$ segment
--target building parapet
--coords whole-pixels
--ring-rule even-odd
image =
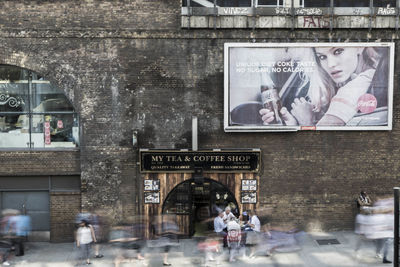
[[[396,7],[374,7],[342,8],[338,7],[330,8],[301,8],[279,7],[182,7],[182,18],[181,22],[182,28],[292,28],[304,29],[311,28],[361,28],[378,29],[385,28],[398,29],[399,21],[399,9]]]

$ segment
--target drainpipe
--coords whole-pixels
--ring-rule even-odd
[[[197,151],[198,149],[198,120],[196,116],[193,116],[192,119],[192,149],[193,151]]]

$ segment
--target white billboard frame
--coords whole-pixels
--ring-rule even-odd
[[[385,131],[392,130],[393,104],[393,90],[394,68],[394,58],[395,46],[394,42],[367,43],[363,42],[359,42],[355,43],[225,43],[224,46],[224,132],[290,132],[302,130],[335,131]],[[385,47],[389,48],[388,59],[388,65],[387,98],[387,125],[371,126],[315,126],[311,127],[307,126],[295,126],[259,125],[230,125],[230,113],[231,109],[230,104],[230,49],[233,48],[312,48],[316,47]]]

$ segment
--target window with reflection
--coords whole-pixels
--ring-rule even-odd
[[[334,0],[334,6],[337,7],[369,7],[370,1],[368,0],[357,0],[353,1],[343,0]]]
[[[279,7],[283,6],[283,2],[285,1],[282,0],[258,0],[257,2],[257,6],[264,7]]]
[[[250,7],[252,5],[252,1],[250,0],[217,0],[217,5],[218,5],[222,7]]]
[[[384,8],[396,7],[396,0],[381,0],[379,1],[374,1],[373,3],[375,8],[376,7],[386,7]]]
[[[329,7],[330,5],[330,0],[304,0],[304,7]]]
[[[356,0],[352,1],[346,0],[334,0],[333,3],[334,7],[369,7],[370,5],[370,0]],[[304,0],[304,6],[307,7],[329,7],[330,5],[330,0]],[[376,7],[396,7],[396,0],[378,0],[380,1],[375,0],[374,2],[373,0],[373,6]]]
[[[79,144],[79,132],[78,117],[72,105],[61,90],[52,85],[50,82],[40,75],[31,71],[14,66],[0,65],[0,148],[38,148],[77,147]]]

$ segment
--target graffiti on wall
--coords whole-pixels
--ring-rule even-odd
[[[323,15],[323,10],[319,8],[296,8],[294,12],[295,15],[303,16],[304,15],[310,16],[314,15],[318,16],[319,15]],[[275,8],[275,15],[291,15],[291,8],[282,8],[279,7]]]
[[[378,15],[396,15],[396,8],[386,8],[380,7],[379,9],[378,7],[377,14]]]
[[[329,19],[324,17],[318,16],[304,16],[303,19],[303,28],[329,28]]]
[[[275,14],[278,15],[290,15],[291,13],[291,8],[282,8],[279,7],[275,8]]]
[[[362,10],[358,8],[355,8],[352,10],[354,16],[355,15],[361,15],[362,11]]]
[[[228,8],[223,8],[219,9],[220,13],[220,15],[245,15],[249,14],[249,12],[247,8],[242,8],[230,7],[226,7]]]
[[[299,8],[301,9],[296,9],[295,14],[298,15],[313,16],[313,15],[317,16],[319,15],[323,15],[323,13],[322,9],[318,8]]]

